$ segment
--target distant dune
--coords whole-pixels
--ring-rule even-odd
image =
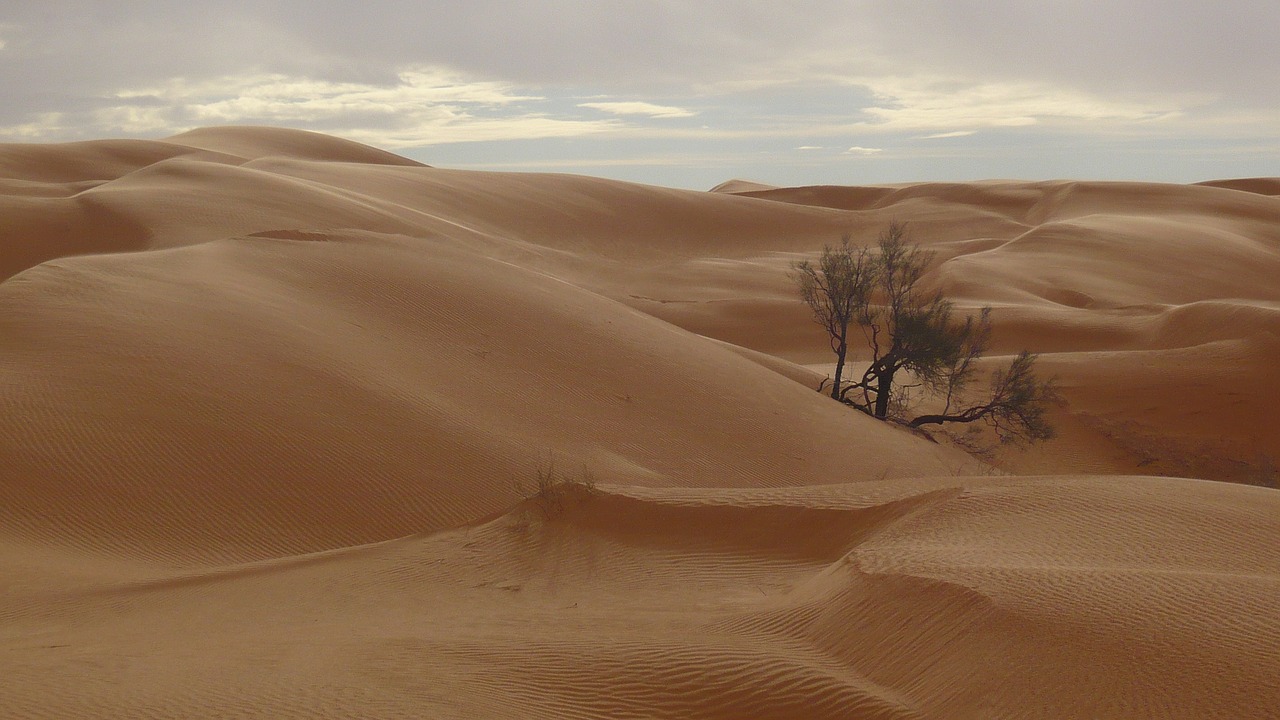
[[[1244,178],[1227,180],[1209,181],[1198,183],[1200,185],[1225,188],[1271,196],[1280,195],[1280,178]]]
[[[433,168],[347,140],[282,128],[206,128],[163,140],[0,146],[0,674],[4,717],[913,718],[1280,717],[1280,492],[1271,488],[1280,459],[1280,177],[1198,183],[1001,182],[778,188],[737,180],[700,193],[568,175],[485,173]],[[831,355],[785,275],[791,263],[847,236],[866,244],[892,219],[938,255],[930,280],[966,310],[993,306],[997,356],[1031,348],[1064,392],[1056,441],[986,461],[850,411],[816,392]],[[550,505],[528,496],[539,469],[553,460],[559,470],[598,481]]]

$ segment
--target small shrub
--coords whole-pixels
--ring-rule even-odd
[[[539,509],[544,521],[553,519],[564,511],[569,503],[580,501],[595,494],[597,482],[593,473],[584,466],[580,474],[576,476],[557,470],[555,457],[551,456],[546,463],[540,464],[536,472],[536,480],[530,484],[519,480],[515,486],[523,499]]]

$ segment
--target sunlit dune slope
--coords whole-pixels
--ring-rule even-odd
[[[470,238],[480,251],[523,261],[574,265],[613,277],[612,284],[623,284],[631,268],[614,263],[663,264],[719,252],[731,257],[788,247],[807,248],[818,238],[838,234],[848,219],[841,213],[815,208],[767,206],[738,197],[650,187],[576,176],[463,172],[384,161],[382,152],[316,134],[253,128],[223,128],[193,132],[200,148],[178,145],[192,133],[136,148],[134,141],[118,143],[133,154],[104,172],[94,172],[92,162],[71,163],[57,182],[21,182],[21,191],[5,195],[6,217],[23,216],[24,224],[6,224],[0,240],[4,261],[0,269],[5,277],[44,260],[74,254],[171,247],[270,230],[356,229],[413,235],[440,234]],[[15,147],[13,162],[0,161],[7,173],[35,175],[45,156],[74,155],[74,146]],[[28,194],[65,194],[33,202]]]
[[[1185,185],[1029,181],[783,189],[735,180],[706,194],[567,175],[482,173],[434,168],[338,138],[275,128],[210,128],[160,140],[0,146],[0,677],[0,714],[13,717],[872,718],[1280,717],[1280,624],[1271,608],[1280,586],[1280,492],[1269,488],[1280,446],[1273,410],[1280,401],[1280,203],[1270,178]],[[994,306],[997,356],[1029,347],[1063,390],[1058,440],[990,464],[843,407],[813,390],[830,370],[830,350],[786,277],[792,263],[847,235],[866,245],[894,219],[938,256],[928,280],[965,310]],[[535,479],[553,469],[596,484],[538,496]],[[1192,475],[1237,483],[1142,476]]]
[[[616,481],[663,485],[795,484],[896,474],[943,472],[963,459],[865,418],[854,418],[809,390],[712,343],[539,273],[475,255],[452,241],[357,235],[299,240],[252,236],[156,253],[68,259],[47,263],[6,282],[0,300],[9,365],[6,404],[24,414],[4,439],[8,461],[4,508],[53,532],[88,533],[106,543],[145,542],[159,552],[218,548],[235,556],[310,550],[384,539],[457,523],[504,507],[515,499],[514,479],[532,477],[534,467],[554,451]],[[88,506],[85,492],[107,494]]]
[[[185,132],[167,139],[166,143],[186,148],[202,149],[248,161],[269,157],[287,157],[297,160],[324,162],[354,163],[393,166],[424,167],[419,163],[389,152],[351,141],[323,134],[292,129],[260,126],[256,127],[245,126],[234,128],[201,128]]]

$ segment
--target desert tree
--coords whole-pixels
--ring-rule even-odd
[[[853,247],[850,237],[845,235],[839,247],[826,246],[816,266],[807,260],[794,264],[791,276],[798,286],[802,299],[812,310],[816,321],[828,334],[831,350],[837,356],[831,393],[833,399],[841,399],[842,377],[849,347],[849,328],[852,321],[863,324],[874,285],[874,276],[877,266],[868,249]]]
[[[876,251],[854,246],[846,236],[839,247],[825,247],[816,266],[807,260],[794,264],[792,275],[803,299],[828,335],[837,360],[830,396],[882,420],[889,418],[894,405],[910,408],[905,394],[914,387],[943,400],[942,411],[918,416],[908,422],[913,428],[928,424],[986,422],[1003,442],[1043,440],[1053,436],[1045,413],[1058,398],[1052,382],[1039,380],[1034,373],[1035,355],[1024,351],[1006,368],[992,373],[990,391],[982,401],[969,402],[980,359],[988,349],[992,335],[990,307],[961,320],[956,318],[953,304],[938,290],[928,290],[922,283],[934,256],[907,241],[905,225],[892,223],[880,234]],[[870,361],[859,380],[846,380],[842,373],[848,357],[851,325],[857,325],[870,353]]]

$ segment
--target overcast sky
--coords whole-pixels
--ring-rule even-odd
[[[424,162],[447,167],[575,172],[701,190],[733,177],[786,185],[1020,178],[1134,179],[1182,182],[1280,173],[1280,3],[1275,0],[830,0],[537,0],[371,0],[363,3],[322,0],[127,0],[103,1],[0,0],[0,142],[42,142],[121,137],[162,138],[194,127],[231,124],[277,125],[321,131],[382,147]]]

